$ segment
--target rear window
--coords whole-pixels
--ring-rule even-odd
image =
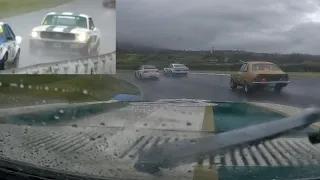
[[[175,65],[174,66],[174,67],[181,68],[186,68],[186,66],[182,64],[177,64]]]
[[[47,15],[42,24],[43,25],[52,25],[69,26],[84,28],[87,28],[87,19],[84,17],[79,16],[65,15]]]
[[[255,64],[252,66],[252,70],[254,71],[265,70],[280,70],[280,69],[277,65],[273,64]]]
[[[157,69],[155,66],[151,65],[146,65],[148,66],[144,66],[144,69]]]

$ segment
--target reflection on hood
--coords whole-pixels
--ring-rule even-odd
[[[0,115],[4,124],[0,125],[1,142],[0,151],[4,157],[30,163],[45,167],[68,171],[84,173],[101,176],[143,179],[152,179],[151,175],[138,172],[132,167],[142,150],[165,143],[205,136],[209,133],[220,133],[247,126],[268,121],[274,121],[284,117],[281,113],[270,110],[256,103],[213,102],[201,100],[186,100],[180,99],[176,104],[174,100],[161,100],[157,102],[124,102],[116,101],[83,103],[67,105],[61,105],[41,110],[38,106],[32,110],[24,111],[16,109],[13,114],[5,116]],[[307,141],[300,138],[281,138],[270,141],[265,144],[252,145],[252,147],[241,147],[224,153],[215,157],[217,166],[222,167],[217,169],[220,178],[243,176],[243,179],[251,179],[258,176],[260,180],[260,172],[272,172],[270,178],[288,176],[289,172],[294,177],[309,177],[320,171],[315,171],[314,162],[320,163],[319,155],[312,160],[305,158],[304,164],[311,167],[309,171],[302,171],[302,166],[293,167],[277,156],[272,156],[279,149],[293,153],[286,156],[287,160],[300,163],[297,152],[304,156],[315,154],[320,154],[320,152],[310,146]],[[164,170],[164,179],[192,179],[195,164],[187,164],[171,170]],[[275,104],[267,105],[275,108]],[[283,173],[286,168],[288,173]],[[282,106],[281,110],[285,111]],[[206,160],[205,164],[210,161]]]

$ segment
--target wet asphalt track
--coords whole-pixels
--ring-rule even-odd
[[[151,80],[143,80],[143,81],[135,79],[133,73],[125,72],[118,72],[119,77],[134,83],[140,87],[144,95],[143,99],[152,101],[165,98],[185,98],[208,99],[218,101],[245,101],[266,102],[273,103],[296,106],[297,107],[305,107],[320,106],[320,98],[319,94],[320,86],[320,78],[292,78],[290,84],[285,88],[281,94],[276,94],[270,91],[260,92],[254,93],[253,95],[249,96],[245,94],[242,88],[238,88],[236,91],[232,91],[229,87],[229,77],[220,75],[202,75],[190,74],[189,77],[177,77],[179,78],[166,77],[162,75],[159,81]]]
[[[33,27],[40,25],[42,20],[47,13],[56,11],[57,12],[69,12],[82,13],[90,15],[93,19],[96,26],[100,29],[101,33],[101,44],[100,53],[105,53],[114,51],[116,47],[116,10],[112,9],[107,9],[102,7],[102,0],[75,0],[74,2],[53,8],[45,9],[27,14],[0,20],[9,24],[13,29],[16,35],[22,36],[23,40],[21,46],[21,54],[20,58],[19,67],[22,67],[40,63],[53,62],[73,58],[79,58],[79,53],[69,54],[69,55],[64,53],[60,54],[43,54],[36,56],[29,55],[29,36],[31,31]]]

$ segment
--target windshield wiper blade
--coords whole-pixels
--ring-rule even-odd
[[[221,151],[238,146],[255,143],[258,143],[265,140],[270,140],[294,131],[298,131],[306,128],[320,119],[320,110],[318,109],[311,108],[306,110],[298,115],[274,121],[251,126],[222,133],[191,139],[162,144],[140,152],[137,161],[134,165],[134,168],[138,171],[152,174],[160,171],[160,168],[173,168],[183,164],[187,164],[195,162],[207,155],[213,156],[218,155]]]

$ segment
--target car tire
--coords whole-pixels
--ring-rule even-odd
[[[234,81],[231,77],[230,79],[230,88],[233,90],[237,89],[237,85],[238,86],[236,82],[234,82]]]
[[[274,89],[274,92],[277,93],[281,93],[281,92],[283,88],[282,86],[278,86],[276,85]]]
[[[80,52],[81,56],[86,57],[88,57],[92,55],[93,53],[93,51],[90,46],[91,40],[89,41],[88,42],[84,47],[80,49]]]
[[[8,53],[6,53],[3,57],[0,63],[0,70],[5,70],[5,64],[8,58]]]
[[[140,81],[141,80],[143,80],[143,78],[141,74],[139,76]]]
[[[20,49],[19,49],[12,63],[12,65],[13,67],[11,68],[18,68],[20,59]]]
[[[251,94],[252,93],[252,89],[249,84],[245,81],[244,84],[244,90],[246,94]]]

